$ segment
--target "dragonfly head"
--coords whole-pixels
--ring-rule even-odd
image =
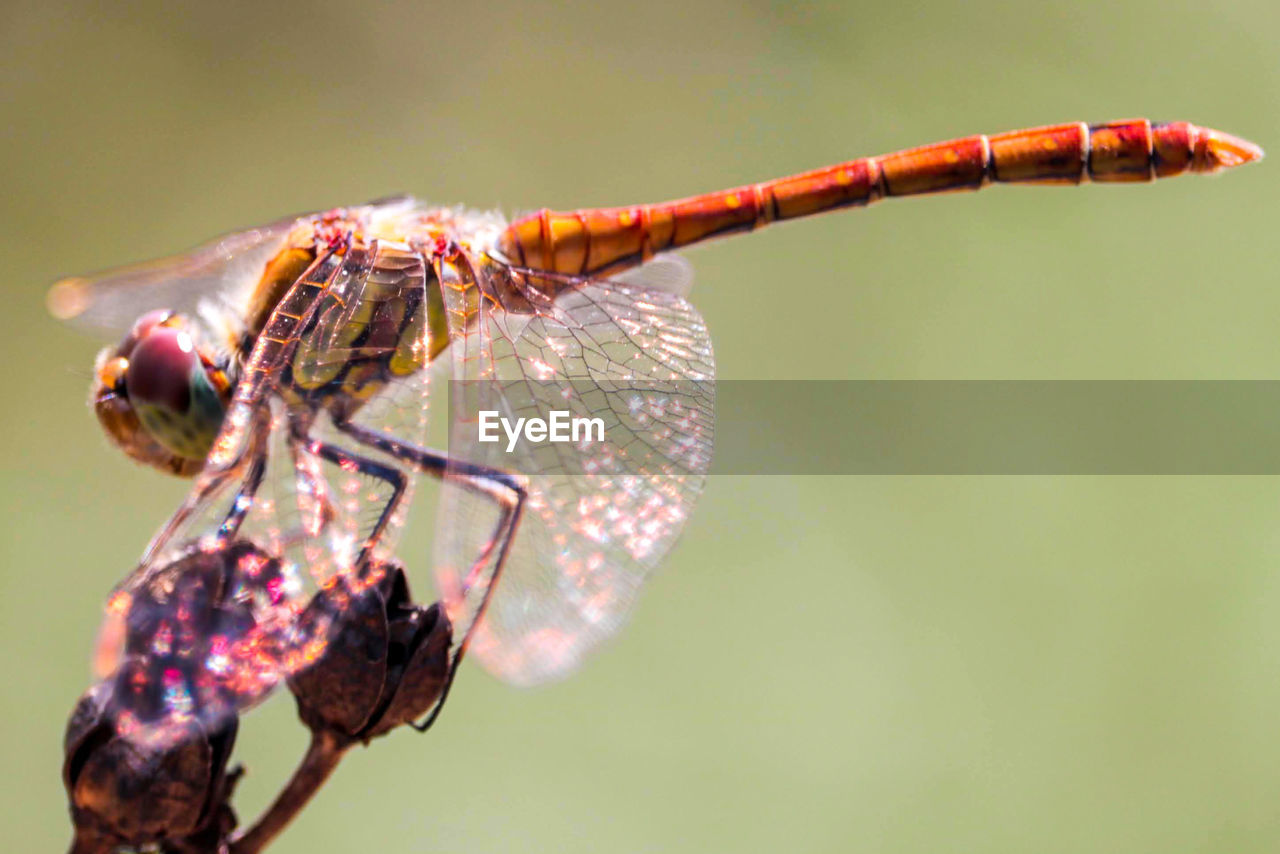
[[[219,430],[230,399],[232,384],[226,365],[202,347],[187,317],[165,310],[150,312],[139,319],[119,346],[105,350],[98,356],[90,403],[110,439],[134,460],[186,478],[199,472]]]

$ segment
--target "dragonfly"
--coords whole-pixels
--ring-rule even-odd
[[[118,730],[142,738],[164,737],[165,730],[239,713],[318,658],[334,635],[332,621],[301,618],[313,590],[339,603],[376,583],[395,550],[418,475],[441,482],[431,568],[453,636],[443,699],[465,653],[507,682],[526,685],[563,678],[624,625],[646,578],[673,547],[704,488],[714,440],[714,354],[707,325],[689,300],[690,268],[671,253],[717,237],[890,198],[1013,184],[1131,183],[1229,168],[1260,159],[1262,149],[1236,136],[1191,124],[1140,119],[1090,125],[1080,122],[957,139],[669,202],[563,212],[543,210],[514,219],[398,198],[293,217],[227,235],[180,255],[55,283],[47,299],[53,315],[95,332],[123,335],[96,363],[90,403],[111,442],[139,463],[194,480],[187,496],[109,598],[95,666],[119,702]],[[609,421],[603,440],[464,458],[427,447],[428,411],[441,395],[440,374],[450,381],[491,383],[500,410],[512,416],[546,403]],[[476,427],[457,416],[451,437]]]

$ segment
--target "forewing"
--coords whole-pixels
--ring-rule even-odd
[[[523,475],[529,484],[527,505],[494,595],[470,642],[470,651],[492,672],[509,682],[531,684],[563,677],[624,624],[644,580],[674,544],[701,491],[710,461],[713,433],[713,351],[704,321],[691,304],[676,294],[611,281],[568,278],[508,267],[490,259],[461,257],[442,263],[440,275],[449,316],[456,380],[450,389],[452,414],[450,457]],[[445,484],[436,531],[436,577],[459,638],[474,619],[485,588],[468,581],[487,576],[472,564],[484,550],[497,516],[492,503],[452,477]],[[511,420],[554,410],[604,421],[604,441],[537,444],[478,443],[475,401]]]
[[[289,217],[267,225],[227,234],[180,254],[83,276],[66,278],[54,284],[47,295],[47,307],[55,317],[96,334],[115,336],[127,331],[141,314],[154,309],[166,308],[194,316],[201,302],[238,299],[241,295],[233,293],[248,281],[255,281],[263,266],[273,255],[299,218]]]

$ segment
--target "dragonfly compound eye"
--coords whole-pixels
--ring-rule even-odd
[[[142,316],[118,348],[106,351],[99,357],[91,403],[108,436],[133,459],[182,476],[190,476],[200,469],[222,423],[231,390],[231,381],[216,359],[204,352],[185,317],[164,310]]]

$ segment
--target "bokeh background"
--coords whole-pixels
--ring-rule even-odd
[[[1280,8],[1267,0],[1123,0],[1103,5],[997,0],[820,3],[694,2],[263,4],[5,2],[0,5],[0,254],[5,264],[0,422],[0,830],[10,851],[62,851],[70,837],[59,773],[64,718],[82,687],[102,599],[183,493],[183,485],[131,466],[107,449],[83,403],[96,343],[47,319],[42,292],[54,277],[169,252],[233,227],[395,192],[506,210],[657,201],[963,134],[1075,119],[1188,118],[1280,147]],[[273,851],[626,852],[1275,851],[1280,840],[1280,483],[1275,477],[727,477],[712,482],[694,519],[624,635],[568,683],[526,693],[467,669],[438,728],[425,738],[405,731],[356,754]],[[1277,210],[1280,164],[1268,162],[1216,180],[1186,178],[1145,187],[1022,188],[894,203],[733,239],[698,251],[696,300],[711,325],[724,378],[1261,379],[1280,376]],[[250,769],[237,802],[245,818],[266,801],[304,746],[289,699],[280,697],[248,718],[237,750]],[[404,552],[425,563],[428,531]]]

